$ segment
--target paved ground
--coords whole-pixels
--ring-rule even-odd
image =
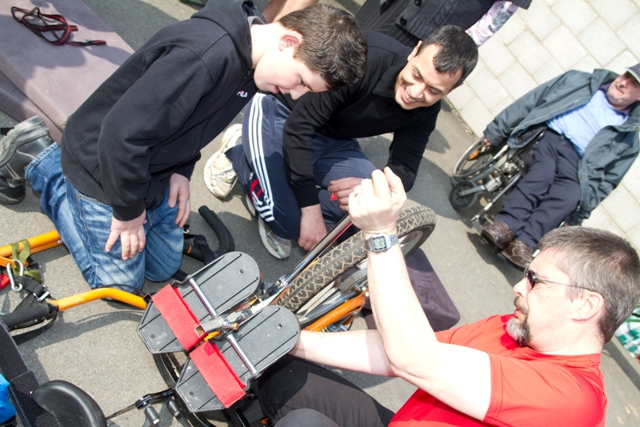
[[[89,391],[108,415],[132,403],[141,396],[165,388],[152,360],[135,331],[141,315],[140,311],[98,301],[65,311],[50,331],[21,346],[21,352],[40,380],[66,379]],[[462,315],[461,323],[471,322],[496,313],[507,313],[513,310],[513,286],[523,273],[495,256],[492,249],[483,243],[468,221],[469,215],[459,215],[449,204],[450,172],[456,159],[473,140],[460,120],[446,108],[442,113],[425,155],[415,187],[409,194],[409,203],[418,203],[432,208],[437,214],[438,226],[423,248]],[[206,235],[213,249],[218,243],[196,211],[199,206],[206,205],[217,213],[232,232],[237,249],[254,257],[261,267],[265,280],[273,281],[290,270],[304,254],[296,249],[289,261],[274,261],[261,245],[257,232],[257,224],[243,207],[238,189],[225,201],[216,200],[207,190],[202,180],[203,161],[198,164],[192,180],[192,213],[190,223],[193,231]],[[108,1],[88,0],[89,5],[135,49],[160,27],[191,15],[195,8],[172,0],[112,0]],[[606,345],[602,364],[609,398],[608,426],[640,426],[640,378],[636,362],[626,355],[617,342]],[[37,199],[30,191],[25,201],[15,206],[0,206],[0,243],[4,244],[52,230],[52,224],[40,211]],[[47,284],[56,298],[68,296],[88,289],[66,249],[59,247],[37,255]],[[412,387],[402,381],[344,373],[392,409],[397,409],[412,392]],[[384,166],[390,138],[383,136],[362,141],[364,149],[376,164]],[[134,411],[114,419],[114,425],[125,427],[143,425],[142,413]],[[18,303],[18,296],[5,290],[0,293],[0,311],[8,312]],[[160,425],[185,425],[180,421],[172,420],[166,409],[158,406],[162,419]],[[200,265],[191,259],[184,259],[183,270],[194,272]],[[204,150],[204,160],[220,146],[218,138]],[[354,12],[359,5],[351,0],[340,0],[341,4]],[[0,113],[0,126],[11,124],[13,120]],[[144,290],[155,291],[162,285],[148,283]]]

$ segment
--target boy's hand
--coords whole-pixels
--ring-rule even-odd
[[[182,228],[188,219],[190,212],[190,184],[188,179],[182,175],[175,173],[170,177],[170,189],[168,203],[168,207],[173,208],[178,202],[178,212],[176,216],[175,222],[178,227]]]
[[[351,177],[347,177],[333,181],[331,181],[329,186],[327,190],[337,199],[340,208],[348,212],[349,204],[349,196],[355,187],[361,183],[362,178]]]
[[[396,232],[396,224],[401,210],[406,200],[406,194],[401,180],[387,166],[383,172],[379,170],[374,171],[371,180],[367,179],[362,181],[361,185],[356,188],[349,198],[349,210],[353,223],[368,235],[381,233],[392,234]]]
[[[144,229],[146,210],[138,217],[129,221],[120,221],[112,217],[111,231],[104,250],[108,253],[120,237],[122,250],[122,259],[126,260],[134,257],[137,252],[143,252],[146,242],[146,235]]]
[[[300,234],[298,245],[306,250],[312,249],[327,233],[326,227],[319,204],[301,208],[302,216],[301,215]]]

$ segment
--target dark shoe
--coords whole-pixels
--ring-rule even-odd
[[[516,239],[511,241],[507,247],[503,250],[502,254],[511,262],[520,268],[525,269],[529,266],[532,261],[533,257],[533,249],[523,242]]]
[[[24,180],[17,180],[0,177],[0,204],[8,205],[16,204],[22,201],[25,197],[26,193],[26,189],[25,185]]]
[[[499,248],[502,249],[506,247],[511,241],[515,239],[515,235],[512,231],[507,224],[501,221],[496,221],[492,223],[482,227],[482,235],[489,239],[492,242]]]
[[[54,142],[51,138],[48,129],[40,117],[35,116],[18,124],[4,137],[0,143],[0,177],[15,179],[23,179],[26,168],[30,162],[46,148]]]

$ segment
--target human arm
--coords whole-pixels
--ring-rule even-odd
[[[491,376],[489,358],[486,353],[470,348],[438,342],[411,286],[400,245],[396,245],[385,252],[376,253],[368,252],[368,280],[371,303],[379,334],[390,368],[394,375],[401,377],[450,406],[477,419],[483,419],[489,407],[491,392]],[[372,180],[363,180],[360,191],[356,189],[350,197],[350,213],[355,225],[362,229],[366,238],[373,234],[395,232],[397,219],[406,198],[401,181],[388,169],[383,173],[375,170]]]
[[[475,42],[477,46],[481,45],[494,35],[518,9],[518,6],[509,1],[503,0],[495,1],[489,10],[474,24],[465,31],[469,34]]]
[[[262,14],[269,24],[278,20],[283,16],[293,11],[305,8],[318,3],[318,0],[270,0],[262,12]]]
[[[581,183],[582,196],[579,209],[572,214],[569,222],[577,226],[585,219],[589,217],[591,212],[617,187],[638,156],[638,134],[628,134],[624,141],[615,142],[619,136],[615,130],[610,128],[605,128],[595,137],[611,140],[606,143],[593,143],[588,146],[583,159],[580,163],[578,173],[587,178]]]
[[[501,111],[487,126],[484,131],[484,136],[494,145],[500,147],[504,144],[517,127],[523,131],[532,126],[544,124],[540,116],[545,114],[548,120],[554,117],[551,112],[539,110],[541,114],[533,120],[525,120],[531,111],[539,107],[542,108],[548,102],[555,102],[559,99],[572,95],[578,87],[589,84],[591,74],[577,71],[569,71],[533,89]]]
[[[424,152],[431,135],[436,126],[437,117],[441,107],[441,102],[425,109],[421,114],[416,116],[403,127],[394,131],[393,140],[389,149],[389,156],[387,165],[401,180],[404,186],[404,190],[408,191],[413,187]]]
[[[382,376],[394,376],[385,353],[379,336],[376,330],[360,330],[335,333],[337,332],[320,332],[302,331],[299,339],[291,354],[298,357],[314,362],[338,368]]]
[[[190,212],[190,190],[189,179],[182,175],[175,172],[171,177],[169,187],[169,193],[168,206],[173,209],[178,203],[178,210],[175,221],[176,225],[180,228],[182,228],[188,219]]]
[[[326,227],[320,205],[318,204],[300,208],[301,209],[300,236],[298,242],[299,246],[306,250],[312,249],[327,233]]]
[[[337,108],[347,102],[351,88],[344,88],[336,92],[309,93],[302,97],[293,107],[283,129],[283,155],[288,183],[291,187],[301,210],[300,235],[299,242],[300,246],[307,250],[312,248],[326,233],[326,228],[320,207],[313,167],[314,139],[316,133],[326,122]]]

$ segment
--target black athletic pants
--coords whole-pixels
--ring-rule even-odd
[[[386,427],[395,413],[383,406],[361,389],[337,374],[318,365],[290,356],[286,356],[265,372],[258,380],[257,393],[264,414],[279,427],[303,426],[308,427]]]

